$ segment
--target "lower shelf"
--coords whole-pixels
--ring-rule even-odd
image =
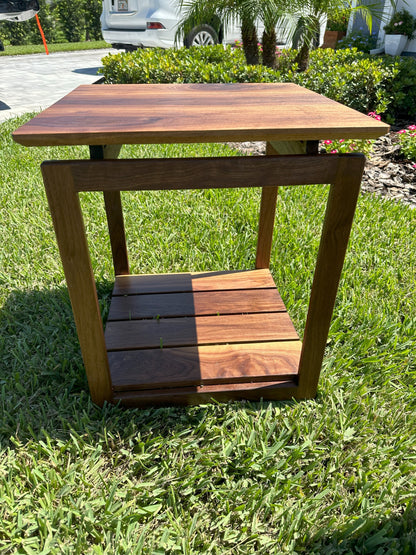
[[[251,271],[174,274],[150,276],[117,276],[105,333],[114,399],[126,405],[141,406],[151,404],[194,404],[231,399],[288,399],[296,389],[301,343],[268,269]]]

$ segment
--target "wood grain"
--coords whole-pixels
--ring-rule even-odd
[[[258,232],[257,248],[256,255],[256,268],[269,268],[272,244],[278,189],[277,185],[276,187],[262,187]],[[266,144],[266,156],[277,155],[276,151],[269,141]]]
[[[168,347],[177,346],[192,346],[199,345],[233,343],[237,342],[298,340],[298,336],[288,315],[285,311],[284,313],[278,313],[211,316],[188,317],[182,318],[162,318],[158,320],[109,321],[106,326],[105,335],[107,350],[121,350]]]
[[[128,259],[124,223],[121,200],[121,196],[119,191],[104,191],[104,200],[110,239],[115,275],[124,275],[130,273]],[[91,160],[116,159],[120,153],[121,145],[112,145],[108,146],[100,145],[95,146],[90,146],[90,156]]]
[[[194,405],[210,403],[214,401],[219,402],[226,402],[232,400],[246,400],[258,401],[262,399],[269,400],[284,400],[296,398],[297,392],[297,383],[291,380],[278,380],[274,382],[263,382],[236,384],[220,384],[190,387],[186,388],[173,388],[138,391],[114,392],[114,402],[119,402],[124,407],[142,407],[159,405],[163,406],[182,405]]]
[[[319,141],[277,141],[267,142],[266,147],[266,153],[270,155],[276,154],[285,155],[296,155],[300,154],[317,155],[319,152]]]
[[[108,354],[113,387],[115,391],[182,387],[213,384],[263,382],[287,379],[296,380],[301,348],[301,341],[288,341],[286,342],[189,347],[110,352]]]
[[[272,289],[256,289],[252,290],[199,292],[187,293],[173,293],[138,295],[120,296],[113,297],[107,321],[118,320],[128,320],[163,317],[196,316],[205,315],[255,313],[285,311],[285,306],[276,288]]]
[[[208,142],[273,140],[278,141],[362,138],[376,138],[388,132],[388,126],[320,95],[291,83],[236,83],[230,84],[162,84],[116,85],[82,85],[14,132],[13,139],[26,146],[39,146],[73,144],[102,145],[136,143]]]
[[[105,401],[111,401],[112,395],[111,383],[102,322],[84,228],[83,220],[78,195],[74,190],[71,176],[68,172],[57,170],[56,166],[42,167],[45,187],[66,279],[89,386],[92,400],[101,406]]]
[[[175,274],[139,275],[122,276],[118,276],[115,281],[113,296],[124,295],[153,293],[196,292],[209,291],[258,289],[274,288],[275,286],[273,279],[270,273],[267,269],[259,270],[204,272],[179,273]]]
[[[357,157],[340,159],[336,182],[331,185],[315,270],[303,340],[303,346],[299,370],[299,396],[306,398],[315,397],[335,300],[349,238],[364,168],[365,159],[363,155],[361,159]]]
[[[43,162],[70,166],[76,189],[80,191],[182,190],[187,189],[258,187],[269,187],[323,183],[329,184],[335,179],[338,158],[334,155],[308,156],[266,156],[165,159],[132,159],[95,161],[79,160],[81,161]]]

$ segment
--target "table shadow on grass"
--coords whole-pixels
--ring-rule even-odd
[[[33,431],[44,429],[53,433],[54,427],[62,428],[61,420],[66,418],[70,421],[83,404],[88,404],[88,386],[86,378],[67,289],[65,286],[46,290],[12,291],[0,311],[0,401],[4,407],[0,416],[0,435],[9,437],[20,430],[25,435],[33,436]],[[100,299],[100,307],[105,318],[113,283],[102,283],[97,286]]]
[[[53,437],[65,439],[71,427],[85,433],[101,433],[104,426],[119,433],[133,421],[139,426],[151,427],[162,435],[189,428],[205,417],[207,410],[217,412],[219,416],[229,410],[228,403],[190,407],[152,407],[141,409],[126,409],[108,404],[101,408],[92,403],[78,340],[67,288],[64,286],[50,289],[22,291],[18,290],[12,291],[0,311],[0,402],[3,409],[0,413],[0,439],[9,442],[11,437],[18,436],[20,440],[29,439],[39,439],[44,431]],[[102,281],[97,284],[97,291],[104,322],[108,314],[113,282]],[[235,406],[257,410],[270,403],[237,401]],[[281,402],[280,406],[289,402]]]

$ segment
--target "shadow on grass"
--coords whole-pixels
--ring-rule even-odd
[[[90,399],[89,391],[67,289],[63,287],[48,290],[12,291],[0,312],[0,402],[3,409],[0,413],[0,441],[13,445],[12,437],[17,437],[23,442],[29,439],[39,440],[45,432],[52,437],[66,440],[69,431],[74,429],[92,437],[103,432],[103,428],[112,430],[123,438],[123,429],[128,428],[127,434],[131,433],[131,423],[142,429],[150,429],[162,435],[191,426],[204,417],[204,410],[197,407],[166,407],[142,409],[126,409],[108,404],[102,408],[95,406]],[[113,285],[112,281],[97,283],[97,291],[104,322],[107,316]],[[228,410],[217,405],[213,409],[221,412]]]
[[[91,403],[66,286],[49,290],[12,292],[0,312],[0,443],[15,448],[17,438],[21,445],[27,442],[40,443],[46,437],[66,441],[74,434],[90,445],[105,444],[109,438],[117,438],[116,444],[108,450],[109,461],[113,459],[126,440],[134,438],[134,443],[138,448],[147,442],[150,450],[154,437],[186,437],[187,432],[199,427],[200,434],[210,416],[215,416],[215,429],[233,427],[239,411],[256,411],[271,405],[297,405],[291,402],[271,403],[236,403],[232,409],[226,404],[195,407],[130,409],[126,410],[113,406],[97,407]],[[416,534],[416,511],[412,503],[402,515],[388,518],[383,515],[359,518],[342,527],[322,530],[311,536],[302,534],[293,547],[300,553],[338,554],[354,553],[379,554],[390,553],[415,554]],[[112,288],[112,282],[100,282],[97,287],[102,313],[106,316]],[[246,476],[236,477],[228,467],[221,471],[221,480],[239,481]],[[250,481],[259,482],[264,478],[251,468]],[[215,465],[215,453],[211,452],[212,464]],[[155,466],[162,463],[154,460]]]
[[[416,509],[414,503],[410,503],[404,511],[402,515],[392,516],[388,518],[382,516],[379,518],[359,517],[352,521],[341,529],[320,531],[315,538],[311,538],[306,544],[299,544],[300,552],[310,553],[323,555],[342,554],[382,555],[386,554],[409,555],[416,553]]]
[[[86,410],[94,420],[94,414],[98,415],[97,409],[89,400],[88,387],[79,346],[68,293],[66,287],[47,290],[25,291],[12,291],[0,312],[0,369],[1,401],[3,409],[0,413],[0,436],[7,441],[13,436],[17,436],[23,441],[29,438],[33,439],[44,430],[52,435],[66,435],[64,430],[78,420],[78,412]],[[97,285],[102,311],[105,316],[113,283],[102,283]]]

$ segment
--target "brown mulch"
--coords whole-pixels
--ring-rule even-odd
[[[375,142],[372,152],[367,161],[364,173],[362,185],[362,190],[375,193],[387,198],[399,200],[416,208],[416,168],[413,167],[413,163],[403,158],[400,152],[400,147],[398,141],[398,136],[396,132],[392,132],[382,137]]]
[[[400,128],[395,129],[395,130],[375,141],[371,154],[367,160],[362,183],[362,191],[374,193],[386,198],[398,200],[416,208],[416,168],[413,167],[413,163],[408,160],[404,159],[400,152],[397,130]],[[232,143],[230,146],[237,148],[242,152],[260,155],[265,153],[265,143],[259,142],[246,142],[244,143]],[[403,128],[407,126],[404,123]]]

